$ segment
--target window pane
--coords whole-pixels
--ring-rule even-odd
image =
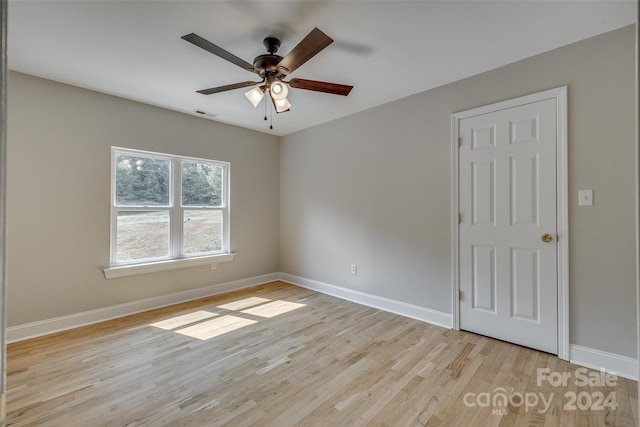
[[[184,211],[183,240],[183,251],[184,255],[195,254],[199,253],[221,251],[222,247],[221,239],[222,233],[222,211],[200,210]]]
[[[169,256],[169,212],[165,211],[158,212],[150,211],[143,212],[139,211],[119,211],[117,217],[116,262],[124,262],[134,260],[164,257]]]
[[[116,154],[116,205],[121,206],[170,206],[170,189],[171,169],[169,160],[155,159],[148,157],[134,156],[126,154]]]
[[[209,164],[188,162],[182,162],[182,206],[198,206],[217,207],[222,206],[222,186],[223,167]]]

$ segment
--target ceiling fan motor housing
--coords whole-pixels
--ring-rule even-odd
[[[267,37],[263,40],[263,44],[269,53],[255,57],[253,65],[260,70],[260,76],[264,78],[277,74],[277,66],[280,61],[282,61],[283,57],[275,54],[278,50],[281,44],[280,40],[274,37]]]
[[[277,74],[277,66],[279,62],[284,58],[280,56],[273,54],[266,54],[255,57],[253,66],[260,70],[260,75],[262,78]]]

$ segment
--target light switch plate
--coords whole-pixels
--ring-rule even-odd
[[[578,192],[579,202],[579,206],[592,206],[593,204],[593,190],[591,189],[586,189],[584,190],[579,190]]]

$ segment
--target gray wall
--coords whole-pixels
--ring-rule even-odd
[[[278,271],[279,141],[277,137],[222,124],[18,73],[12,72],[9,77],[8,168],[8,228],[9,232],[8,261],[8,326],[12,326],[267,273]],[[100,268],[109,264],[110,206],[110,149],[111,145],[231,162],[231,248],[238,253],[234,261],[219,264],[216,271],[206,266],[106,280]]]
[[[636,356],[635,253],[634,121],[635,103],[635,26],[631,26],[568,46],[473,77],[281,138],[280,169],[280,271],[444,312],[451,313],[451,225],[451,191],[450,115],[459,111],[568,84],[569,113],[570,343],[632,357]],[[577,207],[577,189],[594,188],[594,207]],[[358,275],[350,275],[350,263],[358,264]]]

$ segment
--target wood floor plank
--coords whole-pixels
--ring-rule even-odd
[[[153,426],[389,426],[632,426],[637,425],[637,383],[620,377],[614,387],[578,387],[571,381],[563,388],[537,382],[539,369],[572,374],[578,367],[547,354],[460,331],[452,331],[279,282],[245,290],[206,298],[9,345],[7,357],[7,393],[8,427],[49,426]],[[567,410],[565,393],[596,393],[615,393],[618,407],[613,410]],[[524,406],[524,399],[533,399],[533,393],[549,399],[549,405]],[[497,396],[502,390],[512,400],[505,406],[495,405]]]

